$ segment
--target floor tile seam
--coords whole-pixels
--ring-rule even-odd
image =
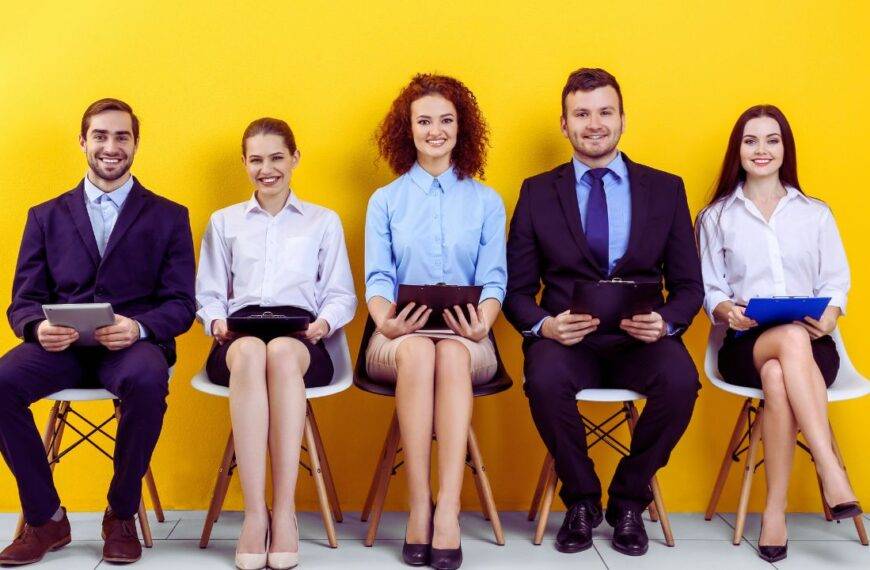
[[[609,567],[606,562],[603,555],[596,545],[595,546],[595,541],[593,540],[592,548],[596,553],[601,561],[603,565],[606,570],[609,570]]]
[[[166,536],[165,539],[169,539],[180,523],[182,519],[179,519],[175,521],[175,523],[172,528]],[[170,521],[165,521],[168,522]]]

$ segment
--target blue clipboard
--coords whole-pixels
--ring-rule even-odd
[[[789,323],[795,321],[802,321],[808,316],[817,320],[822,316],[831,299],[830,297],[775,297],[765,298],[760,297],[750,299],[745,312],[746,316],[754,320],[761,326],[766,326]]]

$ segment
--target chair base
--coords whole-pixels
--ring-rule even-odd
[[[763,461],[755,462],[761,438],[761,424],[764,414],[764,403],[762,399],[756,406],[752,398],[746,398],[740,411],[729,443],[722,461],[705,515],[705,520],[710,520],[714,514],[732,465],[740,460],[740,455],[746,453],[741,488],[732,543],[739,546],[743,536],[754,474]],[[870,544],[862,515],[856,515],[853,519],[860,544],[866,546]],[[841,466],[845,469],[845,464],[835,437],[833,427],[829,424],[833,450]],[[833,517],[830,508],[826,503],[822,491],[821,480],[817,477],[824,516],[827,521],[832,521]],[[798,441],[798,446],[812,456],[808,447]],[[748,439],[748,445],[744,448],[740,448],[741,444]]]
[[[528,520],[533,522],[540,513],[533,541],[536,546],[542,543],[558,481],[553,457],[548,453],[546,454],[528,514]],[[626,455],[629,449],[610,434],[625,422],[632,435],[638,419],[638,413],[633,401],[623,402],[622,411],[612,415],[602,422],[597,424],[581,414],[583,422],[587,429],[596,439],[587,444],[588,449],[601,442],[606,444],[622,455]],[[651,521],[661,523],[666,545],[671,547],[675,545],[667,511],[664,504],[657,478],[653,477],[651,481],[651,488],[654,500],[648,507]]]
[[[305,444],[301,448],[308,453],[310,466],[300,461],[300,465],[314,477],[322,517],[330,548],[338,548],[338,543],[334,523],[344,521],[333,479],[311,404],[307,401],[306,418],[304,429]],[[236,467],[234,442],[232,431],[230,432],[221,462],[218,468],[218,473],[208,512],[204,524],[199,544],[199,548],[207,548],[214,523],[218,521],[233,472]]]

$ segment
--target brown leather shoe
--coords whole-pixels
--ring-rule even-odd
[[[109,562],[118,563],[133,563],[141,558],[142,549],[137,532],[135,518],[119,519],[110,508],[105,512],[102,524],[102,535],[104,539],[103,559]]]
[[[71,542],[70,525],[64,508],[61,521],[50,520],[39,526],[25,525],[21,534],[8,546],[0,554],[0,566],[16,566],[39,562],[47,552],[57,550]]]

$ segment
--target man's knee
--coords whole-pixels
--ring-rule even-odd
[[[168,393],[168,368],[166,362],[161,358],[141,358],[135,366],[127,367],[123,375],[118,381],[120,399],[130,402],[141,401],[145,402],[164,401]]]
[[[530,400],[541,403],[557,400],[575,400],[578,381],[577,376],[580,372],[573,368],[566,353],[567,349],[555,341],[548,339],[544,339],[536,341],[526,348],[524,363],[524,391]]]

